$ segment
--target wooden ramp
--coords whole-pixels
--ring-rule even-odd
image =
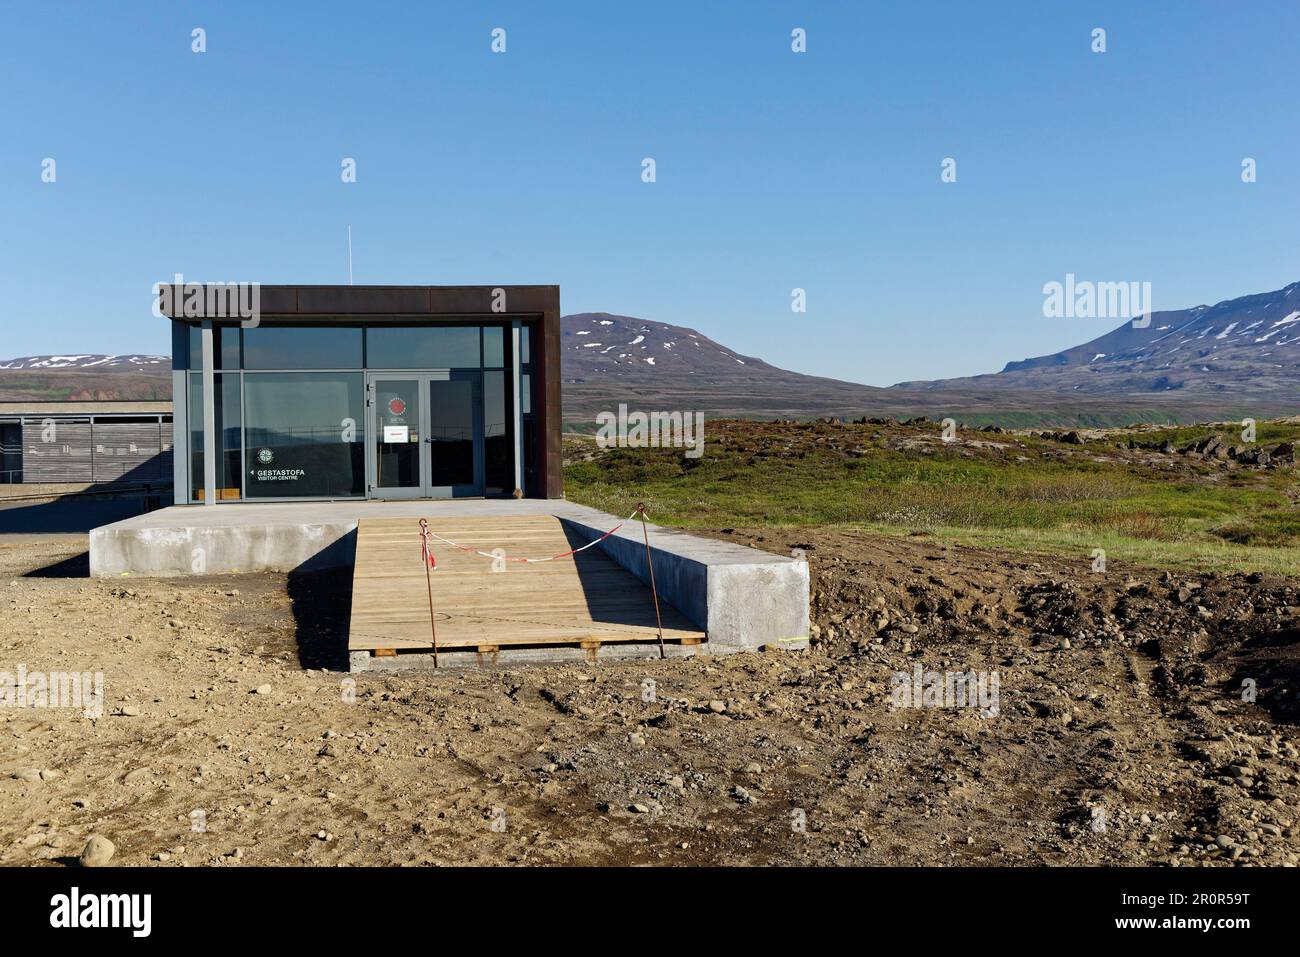
[[[658,642],[654,605],[649,588],[596,548],[544,563],[499,562],[468,552],[431,538],[437,568],[431,573],[438,650],[469,649],[490,652],[513,646],[578,645],[592,650],[607,642]],[[429,609],[418,519],[363,519],[358,524],[348,649],[381,655],[432,649]],[[430,518],[429,529],[441,537],[484,553],[502,548],[507,555],[538,558],[562,553],[586,542],[571,539],[556,516]],[[699,644],[706,635],[660,598],[665,643]]]

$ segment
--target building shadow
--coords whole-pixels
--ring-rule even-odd
[[[0,534],[85,534],[97,527],[140,515],[159,507],[158,495],[133,494],[114,498],[67,497],[31,503],[6,505],[0,498]]]
[[[349,565],[341,567],[313,568],[300,566],[287,575],[287,589],[296,626],[299,662],[303,668],[348,671],[348,639],[351,611],[353,568]]]

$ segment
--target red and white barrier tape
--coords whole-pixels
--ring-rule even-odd
[[[433,554],[429,541],[429,537],[432,533],[428,530],[427,520],[421,519],[419,523],[422,542],[422,562],[427,562],[430,569],[436,569],[436,559]]]
[[[541,558],[532,558],[500,555],[472,548],[447,539],[428,529],[426,520],[420,521],[422,541],[422,558],[427,557],[430,567],[437,567],[428,543],[428,537],[432,537],[443,543],[462,551],[473,553],[486,558],[497,559],[519,563],[543,563],[574,555],[594,546],[615,533],[642,510],[637,509],[628,518],[586,545],[552,556]]]

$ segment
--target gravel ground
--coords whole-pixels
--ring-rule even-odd
[[[1041,864],[1290,865],[1300,860],[1294,813],[1300,793],[1295,700],[1300,593],[1291,581],[1261,576],[1176,576],[1112,563],[1104,576],[1061,560],[816,529],[772,531],[735,529],[714,534],[776,551],[805,548],[814,575],[814,648],[806,652],[474,672],[349,676],[340,672],[350,587],[347,573],[98,581],[85,578],[84,539],[68,535],[0,537],[0,672],[103,672],[103,714],[89,718],[76,708],[0,707],[0,864],[73,864],[92,833],[114,842],[113,863],[140,866],[483,864]],[[900,677],[971,671],[983,700],[907,702]]]

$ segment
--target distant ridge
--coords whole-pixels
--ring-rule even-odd
[[[1189,398],[1223,397],[1244,403],[1262,401],[1286,404],[1300,411],[1300,281],[1273,292],[1251,295],[1186,309],[1153,313],[1147,327],[1137,327],[1130,321],[1101,336],[1061,352],[1007,363],[999,373],[943,380],[902,382],[890,388],[909,391],[982,390],[997,394],[1007,391],[1040,391],[1111,398],[1179,392]]]
[[[112,355],[96,354],[74,354],[70,355],[42,355],[21,357],[0,362],[0,370],[44,369],[48,370],[63,369],[107,369],[138,368],[144,366],[163,366],[170,367],[170,357],[166,356],[135,354]]]
[[[1154,313],[1147,329],[1126,323],[1086,343],[1049,355],[1008,362],[999,373],[952,379],[904,382],[885,388],[798,373],[732,349],[689,327],[605,312],[573,314],[561,318],[562,387],[566,428],[590,431],[598,412],[615,410],[621,402],[642,410],[700,411],[711,417],[791,418],[836,417],[952,417],[963,423],[1019,426],[1120,425],[1142,422],[1222,421],[1240,415],[1273,416],[1300,413],[1300,281],[1279,290],[1186,309]],[[170,359],[159,355],[51,354],[0,361],[0,400],[169,399]]]

